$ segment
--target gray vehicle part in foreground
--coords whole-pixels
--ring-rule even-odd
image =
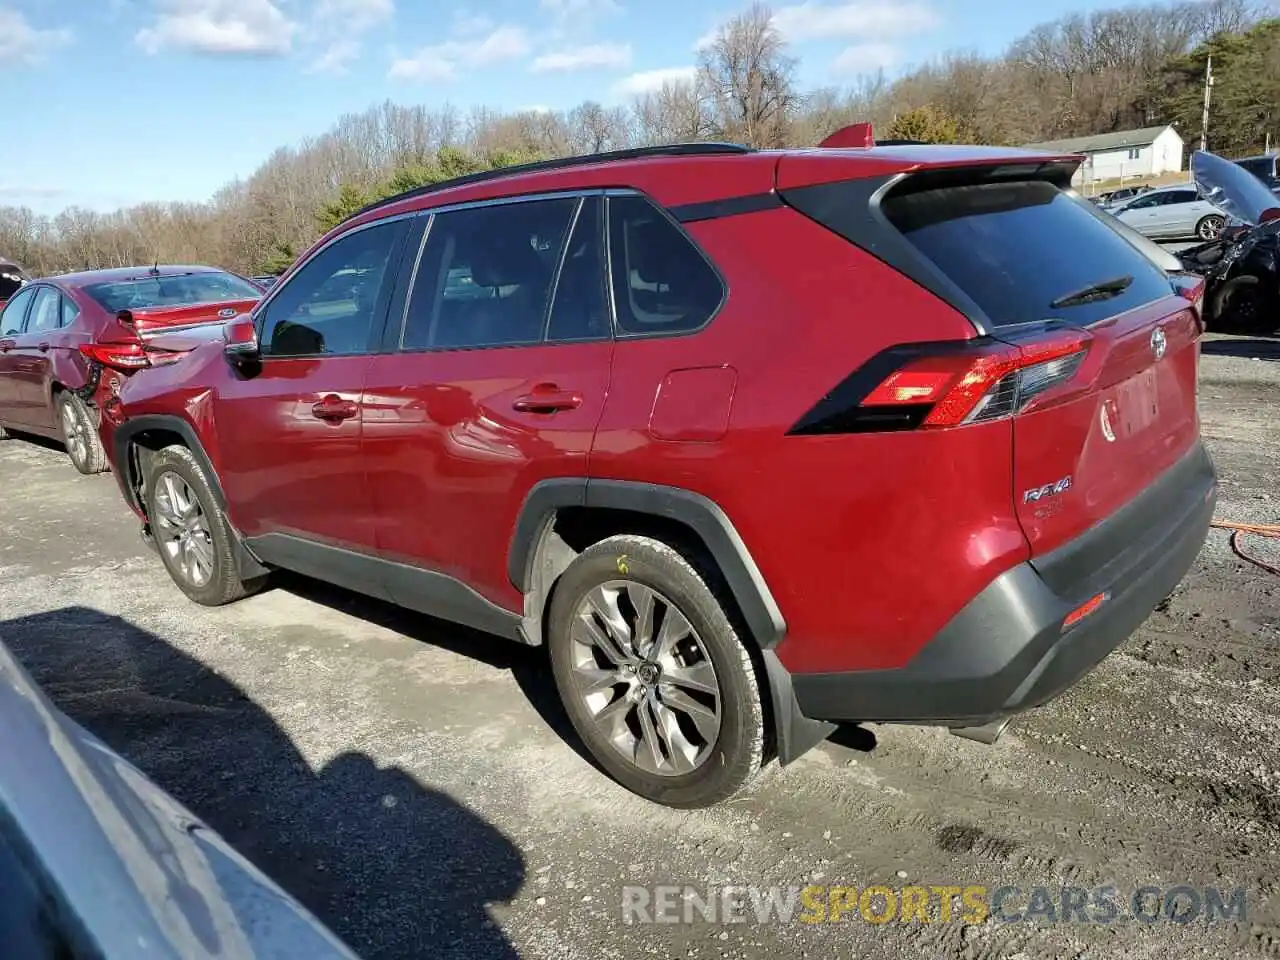
[[[354,960],[355,955],[305,909],[139,771],[58,711],[0,642],[0,892],[0,937],[6,957],[126,958],[130,960],[269,957],[273,960]]]

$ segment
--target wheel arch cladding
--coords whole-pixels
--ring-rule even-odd
[[[772,748],[784,766],[827,737],[835,726],[803,717],[796,702],[790,676],[772,649],[784,638],[787,626],[757,566],[726,514],[710,499],[683,489],[638,482],[557,477],[535,485],[526,498],[519,516],[508,561],[508,573],[513,585],[534,601],[526,616],[526,630],[536,628],[542,611],[536,608],[548,602],[553,584],[578,551],[566,548],[564,539],[555,535],[558,519],[572,515],[588,518],[615,514],[612,519],[580,539],[568,531],[570,540],[581,539],[576,546],[624,531],[627,517],[647,519],[655,526],[642,532],[664,540],[663,531],[678,531],[702,547],[717,567],[760,654]]]
[[[128,471],[125,475],[130,479],[129,489],[136,491],[136,481],[142,479],[134,473],[134,462],[129,455],[131,445],[137,445],[154,451],[171,444],[164,442],[175,438],[191,452],[204,472],[220,508],[226,510],[226,499],[217,473],[199,437],[192,426],[180,417],[169,415],[148,415],[129,420],[122,424],[114,434],[111,455],[112,462]]]
[[[527,592],[549,529],[553,527],[559,512],[572,508],[636,514],[683,528],[701,544],[718,568],[754,640],[763,649],[772,649],[785,637],[786,623],[763,577],[731,521],[713,501],[697,493],[674,487],[640,482],[578,478],[557,478],[538,482],[527,495],[518,518],[508,559],[508,576],[518,591]]]

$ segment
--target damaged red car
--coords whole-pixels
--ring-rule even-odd
[[[63,441],[74,465],[83,474],[99,473],[107,468],[107,459],[98,436],[98,410],[130,374],[153,363],[146,342],[155,334],[219,323],[254,306],[264,289],[237,275],[210,266],[152,266],[90,271],[43,278],[22,285],[0,311],[0,439],[14,431]]]

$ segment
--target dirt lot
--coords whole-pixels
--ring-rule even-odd
[[[647,805],[614,786],[582,758],[568,736],[541,656],[297,578],[240,605],[209,611],[186,603],[141,542],[109,476],[80,478],[56,450],[22,441],[0,443],[0,634],[60,706],[144,769],[297,895],[366,957],[699,957],[1152,958],[1280,956],[1280,580],[1236,559],[1217,530],[1181,588],[1124,647],[1060,701],[1016,722],[997,747],[983,747],[931,729],[847,728],[786,771],[771,770],[752,795],[717,810],[683,814]],[[855,913],[840,924],[772,923],[622,925],[622,885],[807,884],[979,884],[1022,889],[1005,913],[1022,910],[1031,887],[1119,887],[1122,909],[1116,922],[866,923]],[[1206,345],[1202,390],[1203,425],[1222,478],[1220,517],[1280,521],[1280,343],[1218,338]],[[1247,889],[1245,922],[1137,923],[1127,912],[1129,892],[1146,884]],[[1279,560],[1269,543],[1246,547]]]

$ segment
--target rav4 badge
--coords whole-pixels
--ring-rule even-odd
[[[1037,502],[1046,498],[1059,495],[1070,489],[1073,478],[1069,475],[1053,483],[1025,491],[1023,497],[1023,503]]]

